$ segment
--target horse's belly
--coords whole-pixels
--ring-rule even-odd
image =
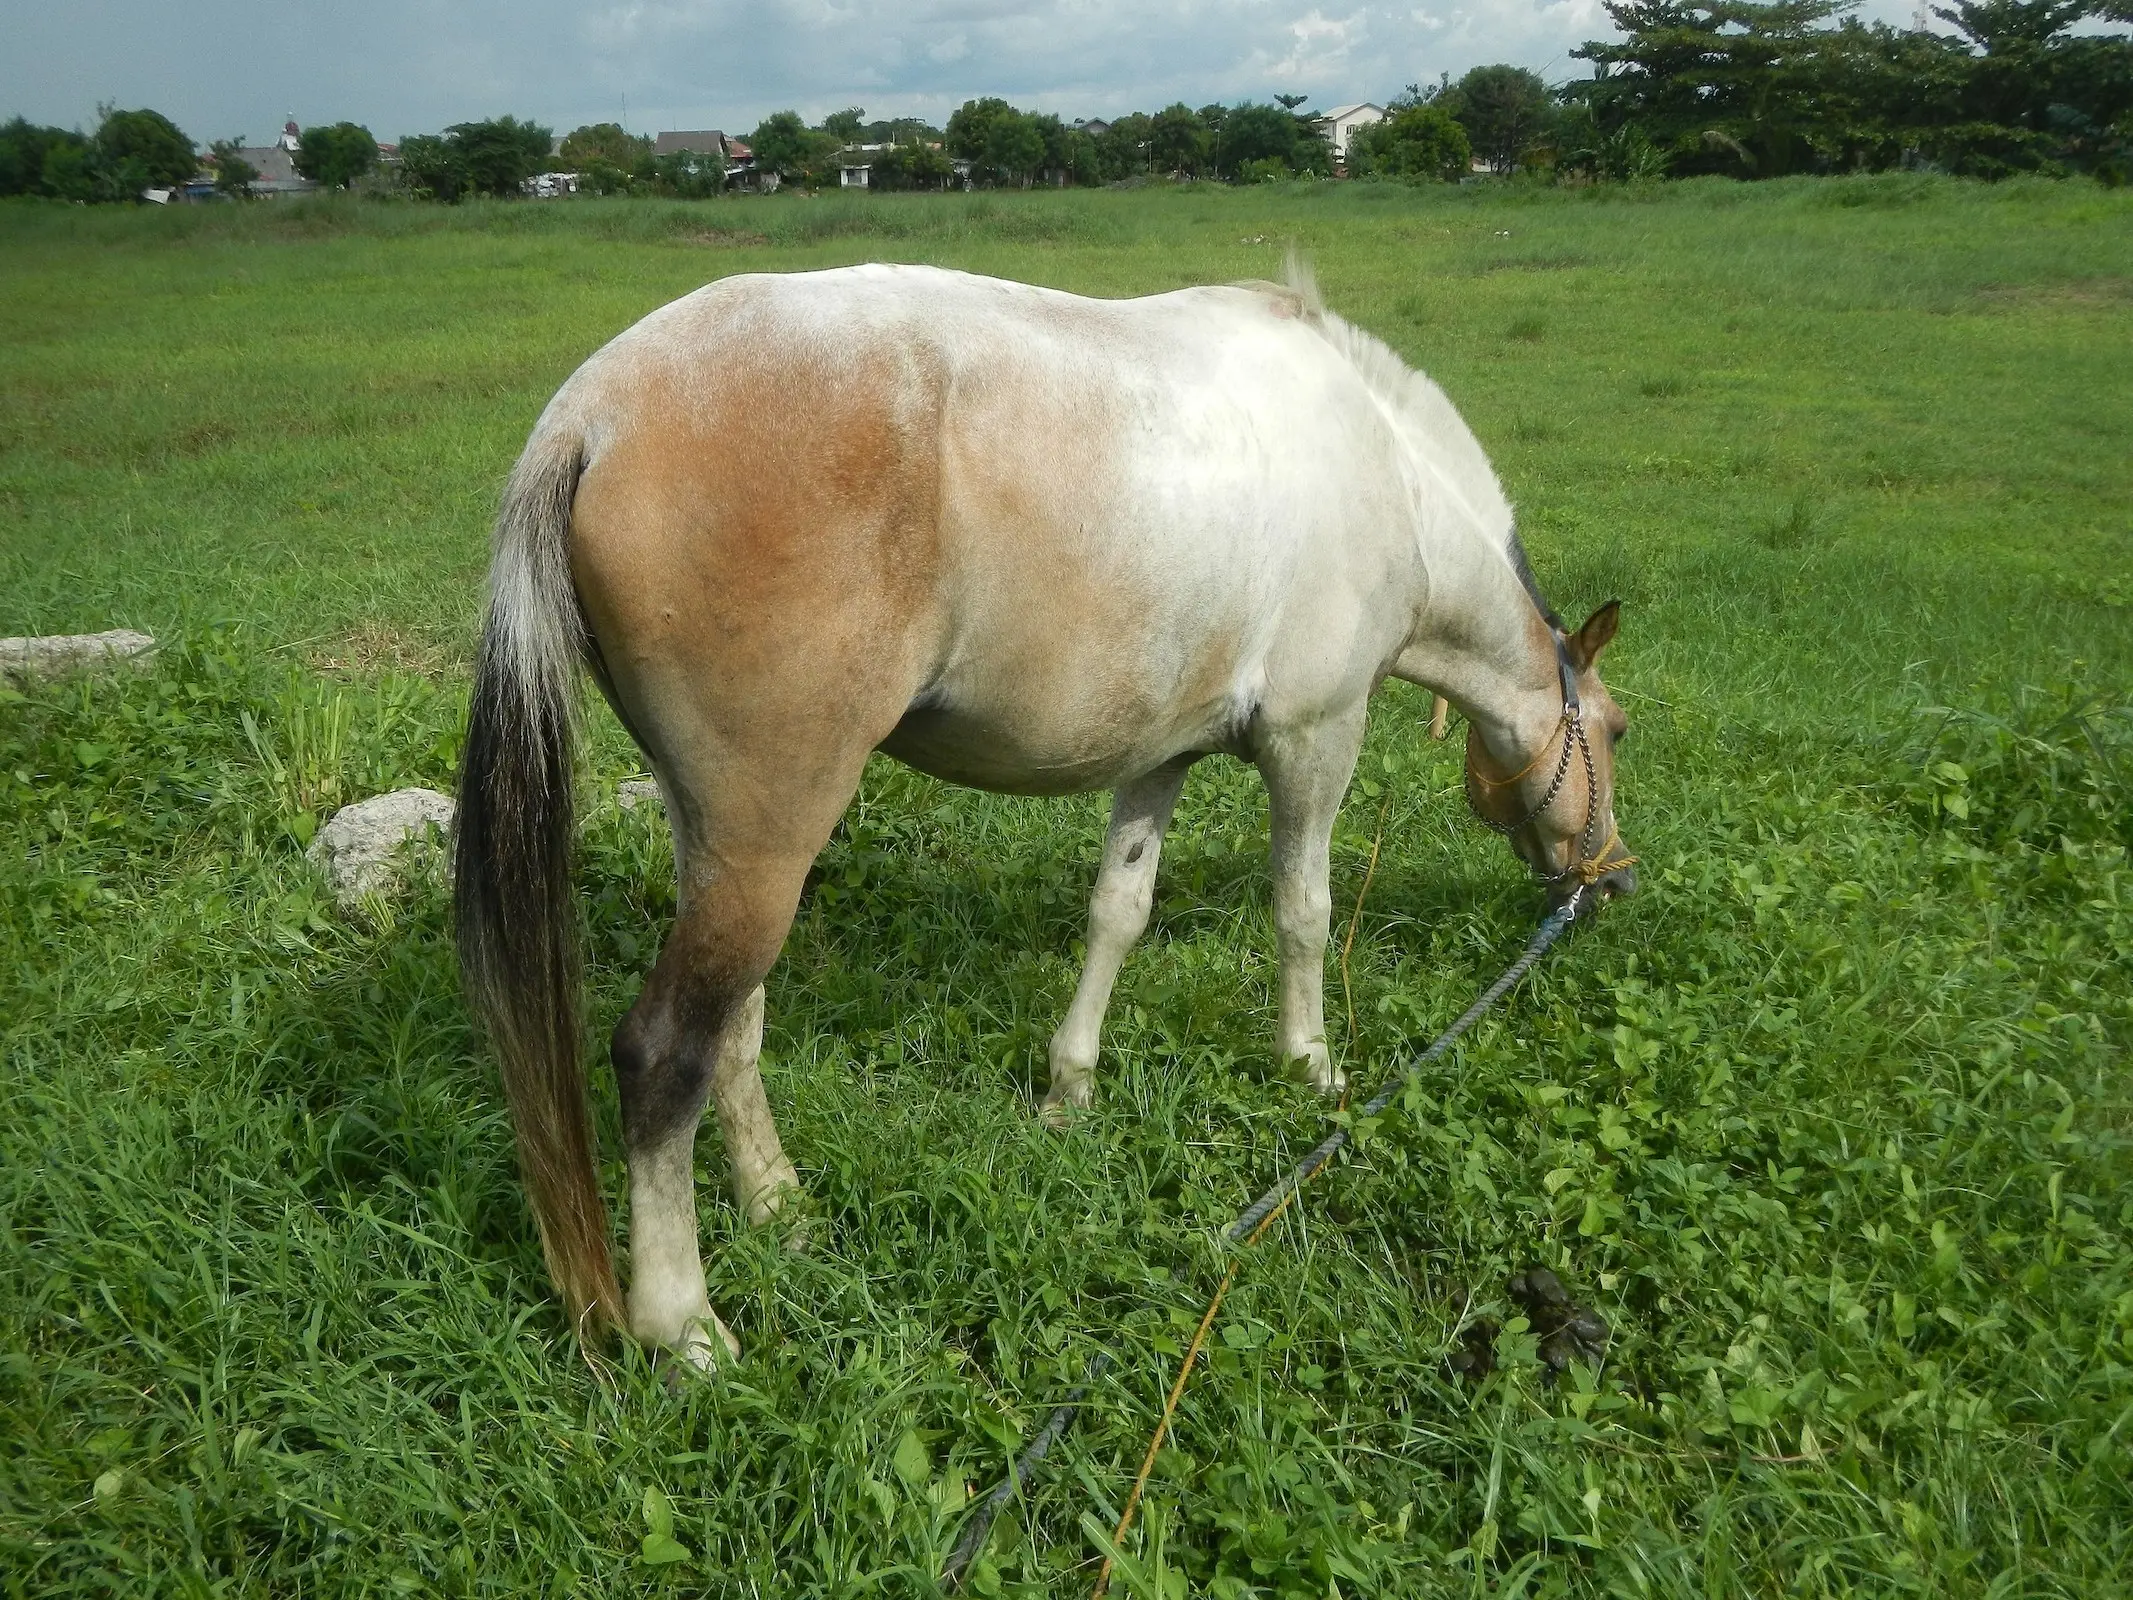
[[[945,781],[996,792],[1037,795],[1061,795],[1113,788],[1188,750],[1210,751],[1231,746],[1220,716],[1190,715],[1183,718],[1148,717],[1144,706],[1124,715],[1099,719],[1018,716],[1008,707],[969,708],[922,702],[913,706],[878,748],[908,765]]]

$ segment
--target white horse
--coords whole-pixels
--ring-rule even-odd
[[[469,992],[499,1051],[525,1178],[552,1276],[579,1325],[612,1323],[701,1365],[736,1345],[708,1302],[698,1243],[691,1151],[707,1101],[717,1107],[738,1204],[760,1222],[797,1189],[758,1076],[764,978],[785,940],[805,876],[878,748],[943,779],[1021,794],[1115,791],[1078,990],[1050,1046],[1050,1111],[1090,1102],[1102,1020],[1121,960],[1147,923],[1163,833],[1191,764],[1217,751],[1257,764],[1269,791],[1280,968],[1279,1052],[1326,1092],[1338,1089],[1321,1010],[1330,833],[1362,741],[1368,697],[1387,675],[1429,686],[1469,718],[1469,780],[1476,807],[1550,881],[1631,890],[1612,816],[1612,744],[1624,721],[1592,668],[1617,623],[1612,603],[1569,634],[1540,601],[1485,455],[1438,387],[1322,307],[1308,281],[1195,289],[1111,302],[929,268],[877,265],[799,275],[728,277],[652,314],[589,359],[549,402],[511,478],[499,521],[466,750],[457,843],[458,939]],[[611,1259],[582,1070],[570,868],[573,674],[586,665],[656,773],[675,841],[679,912],[660,956],[612,1043],[628,1152],[632,1272],[626,1312]]]

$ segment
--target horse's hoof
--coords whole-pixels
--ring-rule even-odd
[[[1315,1042],[1303,1052],[1291,1058],[1288,1064],[1289,1075],[1300,1079],[1321,1096],[1335,1099],[1347,1089],[1347,1075],[1332,1063],[1327,1045]]]
[[[742,1349],[735,1335],[716,1315],[711,1314],[708,1333],[701,1324],[692,1324],[678,1354],[699,1372],[712,1372],[724,1361],[739,1361]]]
[[[1084,1081],[1063,1088],[1054,1088],[1037,1108],[1037,1116],[1047,1127],[1055,1131],[1064,1131],[1072,1127],[1079,1118],[1090,1109],[1093,1099],[1092,1087]]]
[[[656,1347],[655,1365],[669,1391],[678,1394],[682,1381],[711,1375],[724,1362],[738,1362],[741,1352],[739,1341],[715,1312],[689,1323],[679,1342]]]
[[[812,1251],[819,1238],[826,1235],[826,1226],[820,1218],[806,1212],[794,1203],[765,1221],[777,1223],[782,1226],[781,1248],[788,1254],[806,1254]]]
[[[772,1184],[744,1203],[743,1210],[751,1227],[763,1227],[783,1221],[794,1227],[804,1225],[805,1194],[796,1177],[788,1177]]]

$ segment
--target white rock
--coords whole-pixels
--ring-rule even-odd
[[[634,811],[639,805],[648,803],[656,808],[663,809],[663,800],[655,780],[646,778],[623,779],[618,785],[616,797],[618,806],[625,811]]]
[[[0,675],[31,680],[57,677],[78,671],[146,664],[142,659],[155,648],[152,636],[131,630],[114,630],[98,634],[0,638]]]
[[[408,788],[377,796],[340,809],[315,836],[306,854],[324,871],[338,904],[345,910],[354,908],[367,893],[389,893],[400,882],[401,848],[413,840],[425,856],[441,857],[441,836],[451,824],[456,804],[451,797],[423,788]]]

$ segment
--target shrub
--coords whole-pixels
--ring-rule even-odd
[[[1459,180],[1471,167],[1472,151],[1465,128],[1442,106],[1434,103],[1414,104],[1357,133],[1351,139],[1347,158],[1352,175],[1397,178],[1412,182]]]

